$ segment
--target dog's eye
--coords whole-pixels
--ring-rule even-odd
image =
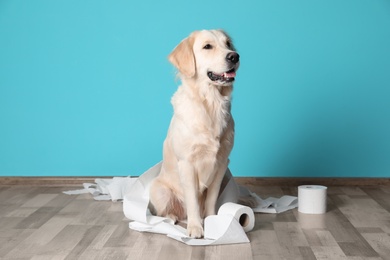
[[[226,44],[227,48],[230,48],[228,49],[232,48],[232,45],[230,41],[227,41]]]
[[[205,49],[211,49],[214,47],[212,45],[208,44],[207,44],[202,48]]]

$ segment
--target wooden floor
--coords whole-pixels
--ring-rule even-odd
[[[77,195],[65,195],[60,192],[70,187],[0,186],[0,259],[145,259],[149,260],[158,259],[184,260],[189,259],[237,259],[241,260],[252,259],[378,259],[390,259],[390,186],[366,187],[328,187],[328,212],[323,215],[307,215],[299,213],[296,209],[279,214],[256,214],[256,224],[254,230],[248,234],[251,243],[235,245],[191,247],[161,235],[134,231],[128,228],[128,222],[122,212],[122,203],[104,202],[94,201],[89,194]],[[248,187],[262,197],[289,195],[297,195],[297,188],[285,187]]]

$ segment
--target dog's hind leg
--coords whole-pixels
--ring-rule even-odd
[[[158,178],[156,178],[153,182],[150,189],[150,197],[151,209],[152,213],[159,216],[166,217],[172,219],[175,223],[179,220],[185,219],[186,213],[182,202],[167,185]]]

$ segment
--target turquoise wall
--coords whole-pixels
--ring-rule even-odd
[[[162,145],[172,113],[170,98],[179,84],[174,80],[174,70],[166,58],[176,44],[194,30],[208,28],[223,28],[232,35],[241,56],[241,65],[234,89],[233,112],[236,122],[236,142],[231,158],[231,170],[235,176],[390,177],[390,0],[341,0],[215,1],[121,1],[86,0],[46,1],[0,0],[0,176],[14,176],[137,175],[161,160]]]

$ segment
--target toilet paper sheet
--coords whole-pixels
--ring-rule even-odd
[[[150,232],[164,234],[173,239],[189,245],[212,245],[242,243],[248,243],[249,240],[245,232],[249,231],[253,228],[255,220],[253,212],[274,213],[279,213],[297,207],[297,198],[290,196],[284,196],[280,198],[273,198],[261,199],[257,194],[253,193],[246,188],[238,186],[228,168],[217,202],[217,208],[221,209],[230,203],[236,206],[231,207],[229,212],[219,211],[217,215],[206,217],[204,221],[204,239],[194,239],[187,236],[187,232],[185,228],[179,225],[175,225],[171,219],[155,216],[148,210],[149,200],[149,189],[152,181],[160,172],[162,163],[160,162],[149,169],[137,178],[123,177],[115,177],[111,179],[96,179],[94,184],[88,183],[84,184],[84,189],[73,191],[66,191],[65,194],[76,194],[91,193],[95,200],[110,200],[114,201],[123,200],[123,210],[126,217],[130,220],[129,228],[142,232]],[[247,207],[241,205],[235,204],[240,196],[251,196],[255,198],[258,204],[253,210]],[[245,210],[251,210],[245,213],[249,222],[244,223],[238,210],[243,210],[239,207],[245,207]]]
[[[95,179],[95,183],[84,183],[83,185],[84,189],[65,191],[62,193],[70,195],[75,195],[89,193],[93,196],[95,200],[110,200],[115,201],[122,200],[125,194],[130,190],[132,186],[137,180],[136,178],[124,177],[115,177],[111,179]]]
[[[269,197],[269,198],[263,200],[256,194],[251,192],[251,196],[255,197],[258,204],[258,206],[254,208],[253,209],[254,212],[265,213],[281,213],[286,211],[297,207],[298,205],[298,198],[294,196],[285,195],[280,198]]]
[[[151,168],[139,177],[130,190],[124,197],[123,204],[124,213],[127,218],[134,221],[129,223],[130,228],[138,231],[164,234],[173,239],[192,246],[243,243],[248,243],[249,241],[242,226],[237,219],[232,210],[233,214],[229,214],[226,212],[213,216],[206,217],[204,221],[204,239],[196,239],[188,237],[186,229],[179,225],[175,225],[171,219],[152,215],[148,208],[149,200],[149,190],[151,182],[159,173],[161,169],[161,162]],[[230,177],[228,182],[221,193],[216,204],[222,205],[229,201],[237,202],[238,196],[238,189],[229,171],[227,173]],[[254,226],[254,215],[251,220]],[[250,208],[246,207],[253,214],[253,212]]]

